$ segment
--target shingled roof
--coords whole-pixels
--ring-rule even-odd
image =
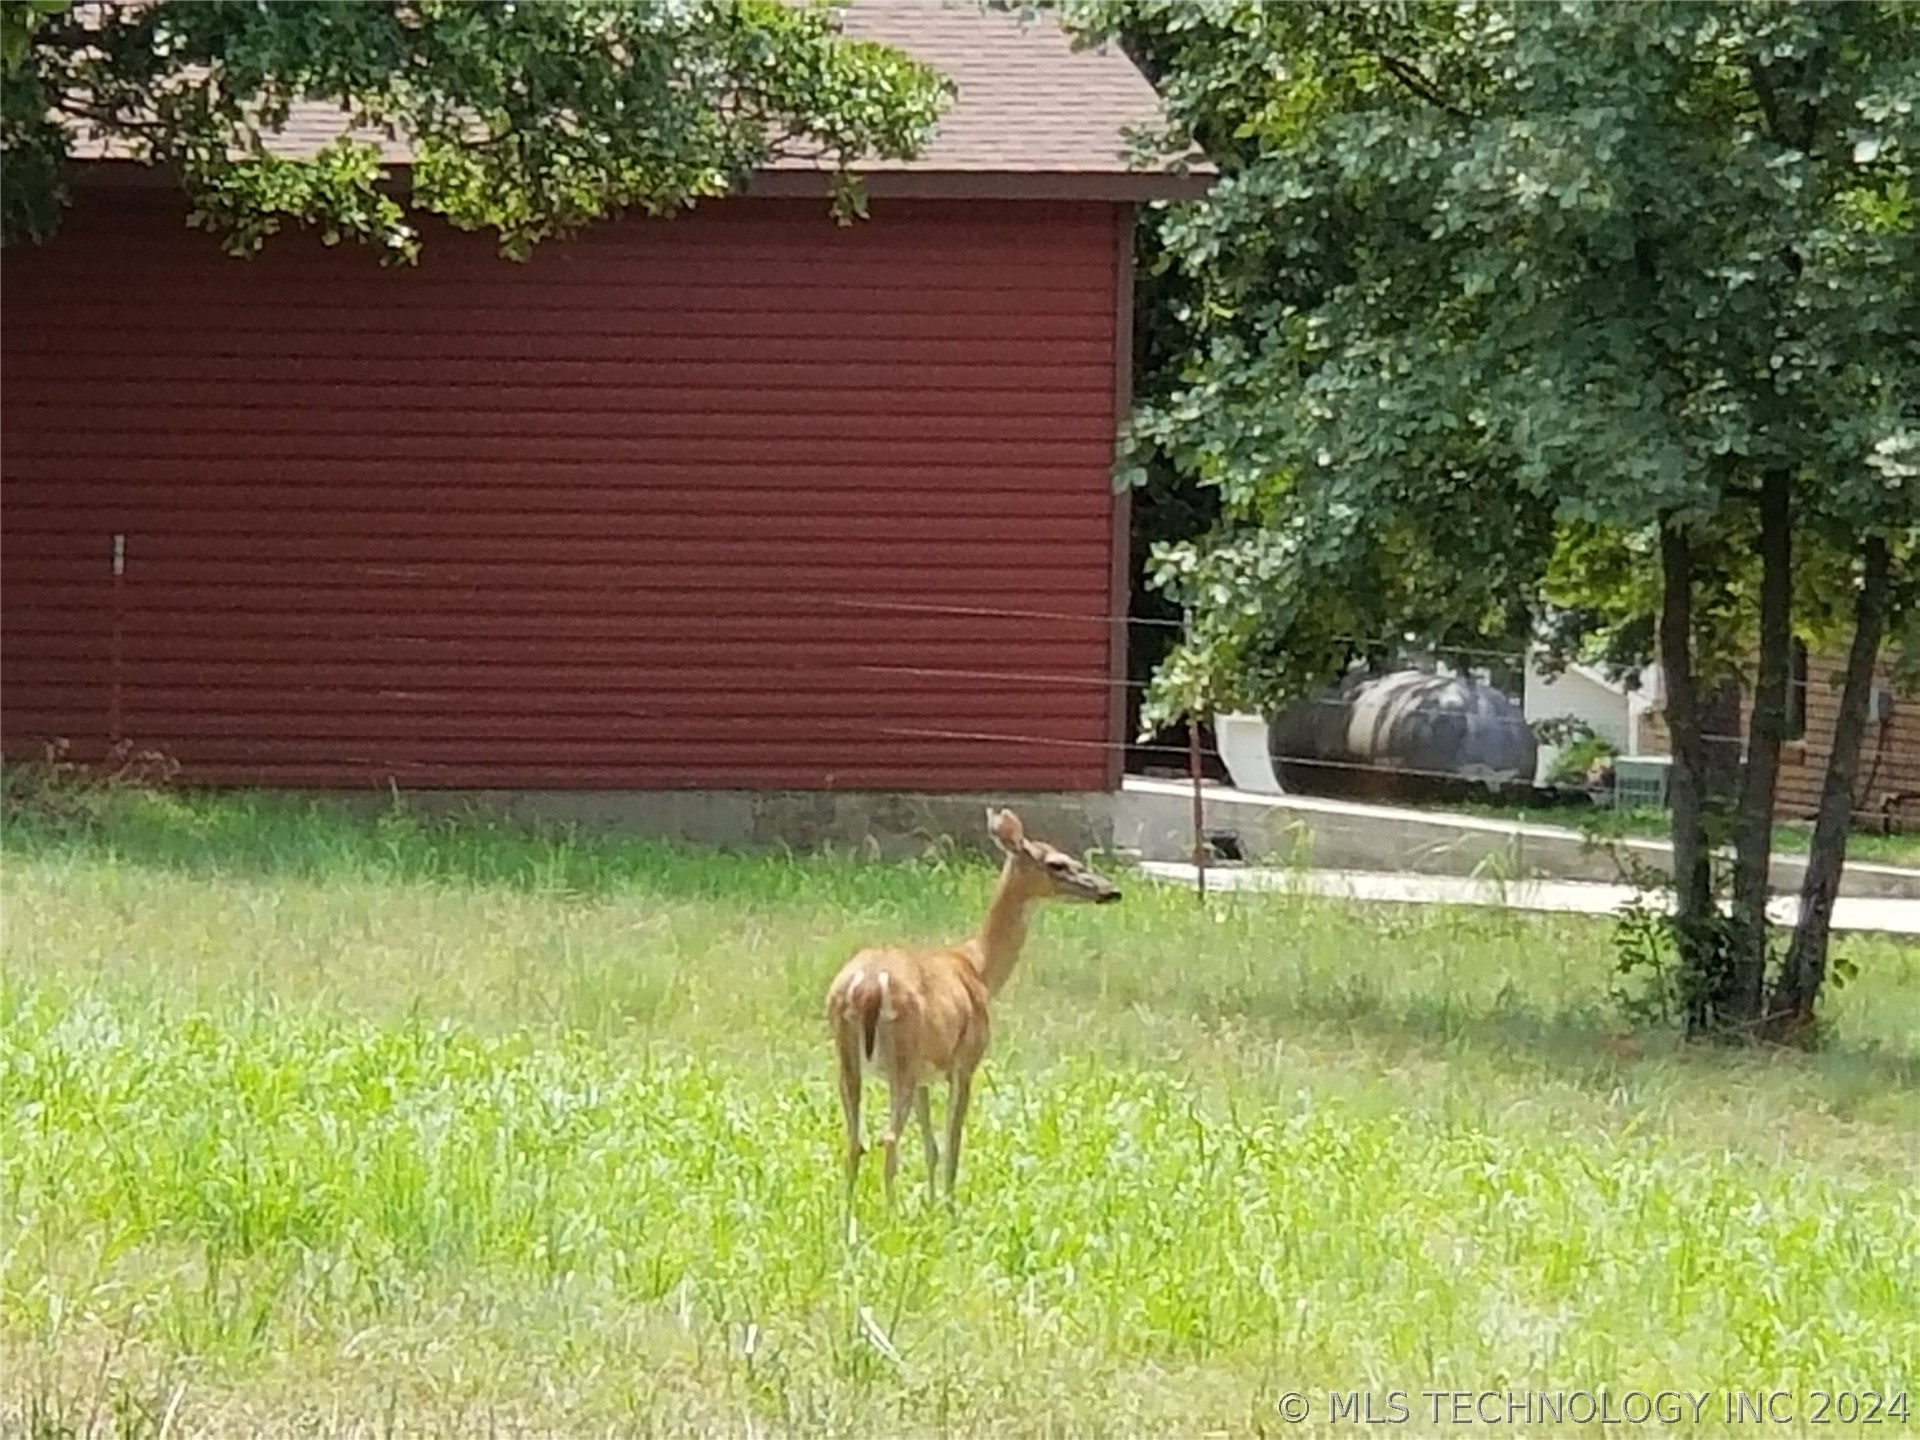
[[[883,42],[931,65],[958,89],[926,151],[912,162],[874,160],[854,166],[876,193],[1076,195],[1085,198],[1147,198],[1197,193],[1213,171],[1200,159],[1135,168],[1129,164],[1129,131],[1161,122],[1160,102],[1144,76],[1116,45],[1076,49],[1052,18],[985,11],[978,0],[839,0],[835,7],[847,35]],[[307,157],[347,132],[342,111],[329,103],[296,104],[286,124],[266,141],[271,151],[290,157]],[[818,188],[826,162],[787,157],[775,162],[750,188],[759,195]],[[406,140],[355,130],[355,137],[377,145],[384,163],[403,167],[412,159]],[[128,151],[87,138],[72,146],[76,160],[137,159]]]
[[[846,0],[841,25],[849,36],[883,42],[933,66],[955,83],[959,91],[932,144],[920,159],[888,169],[1038,173],[1127,174],[1126,131],[1163,122],[1158,99],[1145,77],[1116,45],[1076,51],[1053,19],[1043,15],[1023,23],[1019,15],[982,11],[976,0]]]
[[[1129,132],[1162,124],[1164,116],[1152,86],[1117,45],[1077,49],[1051,17],[985,11],[978,0],[841,0],[836,6],[848,36],[883,42],[932,66],[955,84],[957,92],[928,147],[913,162],[877,161],[855,166],[877,193],[1049,193],[1140,198],[1193,194],[1203,188],[1213,169],[1197,156],[1136,169],[1129,164]],[[779,187],[778,180],[821,167],[813,161],[781,159],[752,187],[760,194]]]

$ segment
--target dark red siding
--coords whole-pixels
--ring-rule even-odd
[[[716,203],[673,221],[612,224],[513,265],[477,236],[431,233],[418,268],[381,270],[367,253],[283,235],[252,261],[229,259],[154,194],[93,194],[45,250],[8,250],[4,285],[0,727],[9,755],[33,754],[55,736],[95,754],[116,734],[180,759],[186,779],[245,784],[983,790],[1100,789],[1109,784],[1115,387],[1118,213],[1102,204],[889,202],[865,225],[835,227],[816,200]],[[124,576],[113,578],[113,536],[125,535]]]

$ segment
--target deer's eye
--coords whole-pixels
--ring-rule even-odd
[[[1057,857],[1047,862],[1048,868],[1056,873],[1067,873],[1071,868],[1071,862],[1064,858]]]

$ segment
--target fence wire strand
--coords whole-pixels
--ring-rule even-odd
[[[1104,690],[1121,689],[1145,692],[1153,682],[1129,679],[1023,671],[1010,671],[894,665],[863,665],[856,668],[863,673],[996,681],[1000,682],[1048,684]],[[1309,696],[1289,702],[1289,708],[1311,705],[1333,708],[1352,707],[1355,702],[1351,697],[1329,696]],[[1411,704],[1391,705],[1393,715],[1445,713],[1452,707],[1417,701]],[[1744,743],[1746,736],[1738,732],[1703,731],[1699,737],[1706,742]]]
[[[1057,611],[1041,609],[958,605],[932,602],[837,599],[829,603],[846,609],[928,615],[934,614],[991,618],[1046,620],[1064,624],[1140,626],[1185,631],[1189,623],[1183,619],[1127,613]],[[1517,663],[1538,652],[1528,647],[1496,647],[1450,644],[1429,644],[1405,635],[1363,636],[1337,633],[1327,639],[1359,649],[1402,646],[1422,654],[1474,656]]]

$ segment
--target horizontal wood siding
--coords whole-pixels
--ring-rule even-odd
[[[1884,724],[1868,723],[1854,791],[1855,825],[1861,829],[1878,829],[1885,818],[1901,829],[1920,830],[1920,695],[1895,693],[1890,717]],[[1816,814],[1836,728],[1844,673],[1844,655],[1812,655],[1808,661],[1806,693],[1806,731],[1802,741],[1788,744],[1783,753],[1775,810],[1781,819],[1808,820]],[[1891,674],[1883,668],[1879,683],[1891,686]],[[1890,797],[1904,796],[1908,799],[1882,808]],[[1743,709],[1743,728],[1749,721]]]
[[[815,200],[716,203],[670,222],[621,222],[510,264],[482,237],[431,232],[418,268],[382,270],[366,252],[285,234],[254,260],[228,259],[157,196],[88,194],[51,246],[7,252],[4,284],[0,736],[13,757],[63,738],[84,758],[120,738],[173,755],[192,781],[245,784],[609,788],[876,788],[951,791],[1096,790],[1108,785],[1117,282],[1116,211],[1106,204],[876,202],[872,222],[838,228]],[[126,536],[124,577],[111,573],[113,535]]]

